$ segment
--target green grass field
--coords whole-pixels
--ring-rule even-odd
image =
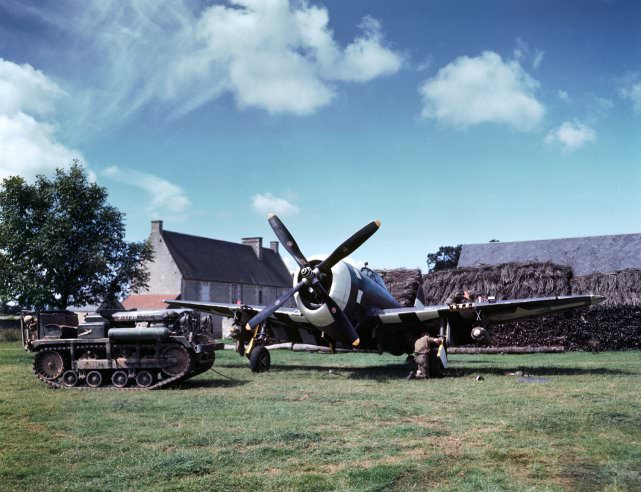
[[[257,375],[250,373],[244,360],[231,351],[219,352],[215,368],[230,379],[210,371],[171,390],[144,392],[53,390],[40,383],[31,372],[30,357],[18,343],[0,343],[0,490],[97,490],[363,490],[641,490],[641,356],[640,352],[476,356],[452,355],[449,376],[443,380],[407,381],[403,357],[362,354],[333,355],[273,352],[271,373]],[[533,377],[524,379],[507,373],[520,370]]]

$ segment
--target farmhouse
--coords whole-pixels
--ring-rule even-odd
[[[123,302],[126,308],[153,309],[166,308],[163,299],[176,299],[248,304],[271,304],[291,286],[291,276],[278,251],[278,242],[272,241],[269,248],[262,247],[262,237],[243,238],[241,244],[163,230],[163,220],[152,221],[149,239],[154,250],[154,259],[148,266],[150,277],[149,287],[146,292],[131,296]],[[215,328],[220,329],[220,319],[214,319]]]
[[[571,267],[573,274],[577,276],[589,275],[595,272],[612,273],[628,269],[641,269],[641,234],[614,235],[512,242],[496,242],[480,244],[467,244],[462,246],[458,267],[475,267],[483,265],[497,265],[509,263],[542,262],[550,262]]]

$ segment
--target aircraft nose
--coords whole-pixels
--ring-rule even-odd
[[[598,304],[604,301],[605,301],[606,297],[598,295],[591,295],[590,298],[590,304],[593,305]]]

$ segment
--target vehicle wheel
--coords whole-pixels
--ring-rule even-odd
[[[148,371],[144,370],[139,372],[138,373],[136,377],[136,382],[137,386],[143,388],[147,388],[152,385],[153,381],[153,377],[151,373]]]
[[[268,349],[261,345],[254,347],[250,354],[249,364],[251,371],[255,373],[265,372],[269,371],[270,365],[270,354]]]
[[[90,371],[86,376],[86,382],[89,387],[95,388],[100,386],[102,382],[102,375],[100,372],[93,370],[95,371]]]
[[[126,372],[122,370],[119,370],[114,372],[111,378],[111,382],[115,387],[122,388],[126,386],[128,382],[128,376]]]
[[[162,349],[162,356],[164,360],[162,372],[171,377],[180,375],[189,371],[192,361],[189,353],[183,346],[176,344],[172,344]]]
[[[64,362],[60,353],[53,351],[49,352],[38,352],[35,357],[35,366],[36,370],[41,377],[48,380],[55,380],[62,375],[64,368]]]
[[[444,375],[444,369],[443,364],[441,360],[438,356],[438,348],[431,348],[428,354],[429,368],[429,374],[431,378],[442,378]]]
[[[62,378],[62,385],[66,387],[73,387],[77,385],[78,381],[78,375],[76,371],[72,370],[68,370],[63,373]]]

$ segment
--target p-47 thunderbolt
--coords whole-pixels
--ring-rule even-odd
[[[333,352],[339,349],[386,352],[396,355],[412,354],[416,340],[427,332],[432,338],[429,353],[431,376],[440,377],[447,364],[446,347],[468,339],[480,340],[486,337],[493,324],[522,319],[591,305],[605,300],[601,296],[579,295],[482,302],[457,301],[447,304],[424,306],[418,301],[414,307],[402,307],[387,289],[381,277],[368,267],[356,268],[344,260],[374,234],[380,226],[379,220],[369,223],[345,241],[328,256],[307,258],[301,251],[294,238],[279,218],[272,214],[267,219],[283,246],[296,261],[298,269],[293,278],[293,287],[269,306],[174,300],[164,301],[173,306],[185,307],[233,318],[232,336],[236,338],[238,352],[248,357],[251,371],[260,372],[269,370],[270,358],[266,345],[281,342],[301,343],[327,347]],[[297,307],[284,307],[293,296]]]

